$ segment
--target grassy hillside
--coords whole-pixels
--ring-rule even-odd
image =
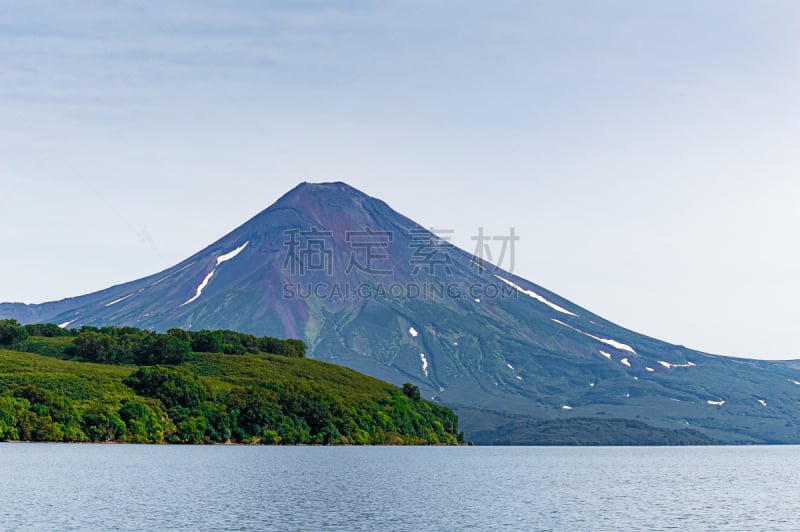
[[[456,415],[444,408],[420,399],[414,386],[403,390],[345,368],[311,360],[279,355],[251,354],[233,355],[194,353],[182,364],[146,366],[100,364],[65,360],[50,356],[0,349],[0,438],[42,441],[110,441],[152,443],[197,443],[230,442],[287,444],[458,444]],[[66,340],[49,338],[28,338],[27,342],[51,347],[60,354]]]

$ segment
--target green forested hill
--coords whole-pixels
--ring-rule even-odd
[[[188,351],[178,365],[138,365],[104,364],[60,359],[78,336],[74,334],[66,337],[36,337],[16,338],[18,349],[45,352],[50,356],[16,350],[0,350],[0,440],[67,441],[109,441],[151,443],[198,443],[231,442],[281,444],[457,444],[464,437],[457,433],[457,417],[447,409],[420,399],[418,390],[410,384],[403,389],[332,364],[302,358],[302,354],[278,355],[257,353],[217,354]],[[158,341],[154,334],[147,342]]]

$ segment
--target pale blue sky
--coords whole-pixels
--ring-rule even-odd
[[[0,301],[38,302],[78,295],[159,271],[187,257],[251,217],[300,181],[345,180],[427,226],[455,230],[455,243],[467,248],[479,225],[498,235],[513,225],[520,236],[515,272],[631,329],[712,353],[769,358],[799,357],[800,251],[795,233],[800,226],[800,2],[642,1],[592,2],[390,2],[0,2],[0,247]]]

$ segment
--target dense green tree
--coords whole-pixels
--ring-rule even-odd
[[[59,327],[57,324],[45,323],[43,324],[28,324],[24,326],[25,330],[28,332],[29,336],[35,336],[48,338],[73,336],[78,331]]]
[[[267,431],[276,429],[283,416],[282,409],[278,402],[278,397],[276,393],[263,387],[252,387],[244,389],[236,389],[227,396],[226,404],[232,420],[232,434],[238,441],[249,441],[262,437]]]
[[[259,347],[259,343],[260,339],[253,335],[242,333],[235,333],[239,336],[239,341],[247,353],[256,354],[261,352]]]
[[[0,346],[12,346],[25,340],[29,336],[28,331],[15,320],[11,319],[7,319],[5,320],[0,320]]]
[[[0,396],[0,440],[13,440],[19,438],[18,426],[19,422],[18,416],[18,412],[20,405],[18,400],[10,396]]]
[[[167,330],[167,334],[173,336],[178,339],[191,344],[192,338],[191,334],[187,331],[182,329],[175,328]]]
[[[226,354],[243,354],[247,352],[241,340],[241,334],[236,332],[225,330],[220,330],[218,331],[214,331],[215,336],[219,337],[222,347],[222,352]]]
[[[48,389],[32,385],[26,385],[14,388],[11,391],[15,397],[26,399],[30,404],[30,409],[40,415],[51,415],[53,419],[60,422],[67,423],[76,419],[73,403],[64,395]]]
[[[221,338],[210,331],[205,329],[192,334],[191,347],[192,351],[196,352],[215,353],[221,353],[223,348]]]
[[[136,399],[124,400],[117,413],[126,425],[125,441],[140,443],[162,443],[175,430],[165,412],[159,406]]]
[[[195,408],[208,399],[209,395],[208,387],[196,374],[192,373],[181,367],[174,368],[162,366],[152,366],[141,368],[127,378],[123,382],[139,394],[148,397],[159,399],[167,409],[177,406],[188,408]]]
[[[404,383],[402,389],[403,392],[406,396],[415,401],[419,401],[421,398],[419,387],[410,383]]]
[[[81,332],[73,341],[72,345],[67,347],[64,351],[64,355],[87,361],[102,363],[119,363],[121,358],[121,354],[119,342],[116,337],[89,330]]]
[[[156,335],[150,335],[143,339],[139,343],[134,349],[134,356],[136,364],[141,365],[148,365],[167,364],[172,365],[179,364],[189,359],[192,353],[190,345],[188,341],[182,340],[173,335],[167,334],[158,334]]]
[[[304,444],[311,443],[311,430],[304,418],[293,416],[284,416],[277,429],[277,432],[281,439],[281,443],[286,444]]]
[[[176,431],[169,440],[173,443],[198,444],[210,442],[207,436],[207,422],[205,418],[201,416],[190,416],[183,420],[176,423]]]
[[[303,358],[306,352],[306,344],[300,340],[294,339],[289,339],[283,340],[272,337],[264,337],[258,339],[258,348],[261,352]]]
[[[269,337],[264,337],[259,339],[258,343],[258,347],[259,351],[266,353],[277,354],[285,354],[280,351],[284,351],[284,341],[277,338]]]
[[[295,383],[296,384],[273,385],[269,386],[277,393],[282,410],[285,415],[303,418],[311,433],[317,433],[332,425],[335,419],[341,419],[343,415],[342,409],[336,398],[322,387]]]
[[[59,425],[54,421],[50,415],[41,415],[39,416],[34,416],[30,418],[30,428],[21,433],[22,439],[33,441],[69,441],[65,436],[64,432]]]
[[[286,345],[284,353],[279,353],[285,355],[299,358],[303,358],[305,356],[307,347],[305,343],[298,339],[288,339],[284,341]]]
[[[208,401],[203,403],[194,410],[195,415],[204,418],[206,422],[205,430],[207,439],[211,441],[220,442],[225,442],[230,440],[232,435],[232,421],[226,405],[215,402]]]
[[[126,429],[126,425],[118,413],[113,410],[110,406],[106,405],[95,404],[88,408],[83,414],[81,423],[83,430],[90,441],[100,442],[113,441],[120,441],[124,439]]]
[[[12,389],[12,393],[16,397],[26,399],[30,405],[29,409],[34,415],[31,439],[39,441],[52,441],[51,436],[57,433],[61,435],[55,440],[74,441],[83,441],[87,438],[81,428],[80,418],[75,408],[75,404],[66,396],[57,391],[53,391],[39,386],[26,385]]]

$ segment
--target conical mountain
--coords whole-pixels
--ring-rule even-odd
[[[571,430],[578,443],[584,430],[607,430],[609,419],[637,420],[662,429],[694,428],[721,442],[800,442],[800,372],[793,364],[717,357],[666,343],[623,329],[535,284],[500,269],[448,243],[379,201],[343,183],[301,184],[230,234],[165,272],[88,295],[40,305],[0,304],[0,317],[12,317],[24,322],[53,322],[69,328],[90,325],[131,325],[144,328],[230,329],[257,334],[305,339],[312,357],[335,362],[396,384],[414,382],[426,396],[457,409],[468,437],[480,442],[526,443],[542,441],[542,430]]]

